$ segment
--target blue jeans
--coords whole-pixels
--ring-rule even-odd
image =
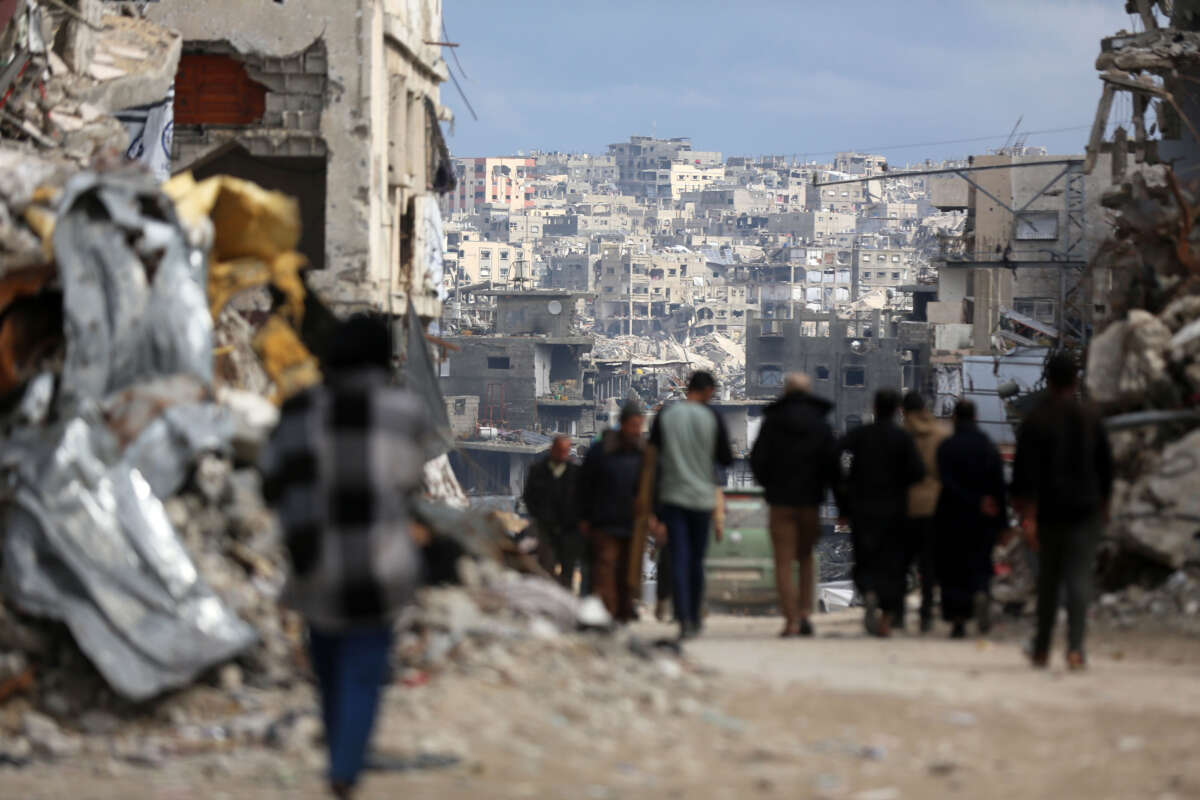
[[[309,627],[310,654],[320,693],[323,722],[330,763],[329,778],[332,783],[354,784],[363,766],[371,732],[378,708],[383,681],[387,677],[392,635],[390,625],[337,633],[324,633]]]
[[[667,529],[673,584],[674,606],[676,619],[681,625],[688,624],[699,628],[704,590],[704,562],[708,545],[712,512],[694,510],[666,504],[662,509],[661,520]]]

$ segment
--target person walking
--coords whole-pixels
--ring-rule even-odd
[[[717,467],[729,467],[733,457],[725,425],[715,410],[708,405],[715,393],[716,383],[711,374],[699,370],[690,376],[684,400],[666,407],[657,415],[649,438],[653,453],[647,460],[647,470],[657,467],[659,478],[657,486],[658,517],[665,526],[670,557],[675,617],[680,626],[681,639],[692,638],[700,632],[704,587],[704,562],[712,524],[719,541],[722,536],[719,489],[716,483]]]
[[[786,376],[783,395],[764,409],[764,419],[750,456],[750,464],[755,480],[762,486],[769,509],[769,529],[774,555],[777,592],[786,623],[780,637],[813,636],[811,620],[815,589],[813,551],[820,534],[819,507],[837,478],[837,440],[825,418],[833,404],[811,393],[811,379],[804,373],[793,373]],[[798,587],[794,574],[799,569]]]
[[[1006,526],[1006,489],[1002,459],[994,443],[977,425],[975,404],[962,399],[954,410],[954,434],[942,443],[937,452],[937,468],[943,482],[937,509],[936,557],[944,619],[952,624],[952,638],[963,638],[966,634],[966,622],[973,614],[981,634],[989,633],[991,625],[991,579],[994,571],[993,554],[998,535]]]
[[[618,430],[605,430],[600,439],[589,449],[579,473],[578,498],[581,535],[590,543],[593,554],[592,580],[594,590],[616,622],[631,622],[634,618],[634,607],[629,580],[635,505],[642,465],[644,446],[643,435],[644,415],[639,405],[631,400],[621,410]]]
[[[557,575],[558,583],[568,589],[572,589],[575,570],[581,559],[583,549],[577,525],[578,521],[576,494],[579,466],[571,462],[571,441],[566,435],[554,437],[548,456],[535,462],[529,467],[522,496],[527,510],[535,525],[539,544],[539,562],[550,575]]]
[[[903,426],[913,439],[925,470],[925,477],[908,490],[908,516],[906,534],[905,573],[916,563],[920,582],[920,630],[924,634],[932,629],[934,612],[934,594],[937,582],[934,557],[935,547],[935,514],[941,489],[937,464],[938,447],[948,438],[950,432],[942,422],[933,417],[920,393],[913,391],[903,397]],[[902,603],[896,625],[903,628],[905,608]]]
[[[1112,451],[1099,414],[1094,408],[1076,398],[1078,366],[1070,355],[1059,351],[1048,360],[1045,372],[1047,391],[1019,428],[1011,491],[1024,528],[1032,546],[1038,551],[1040,564],[1037,585],[1037,626],[1030,653],[1034,667],[1046,667],[1061,592],[1065,589],[1068,623],[1067,665],[1072,670],[1084,669],[1086,661],[1084,647],[1087,608],[1092,589],[1092,574],[1095,551],[1108,519],[1113,485]]]
[[[885,389],[877,392],[874,401],[875,418],[872,423],[850,431],[839,446],[840,481],[837,492],[840,516],[849,520],[855,559],[854,580],[865,607],[864,624],[869,634],[886,637],[890,635],[892,621],[898,619],[906,588],[905,537],[908,489],[924,477],[925,470],[912,438],[895,420],[901,398],[895,390]]]
[[[358,315],[339,325],[324,364],[325,382],[289,398],[282,407],[280,421],[264,449],[261,463],[264,495],[278,513],[291,569],[282,599],[306,620],[311,664],[317,680],[328,755],[330,788],[337,798],[349,798],[358,780],[389,667],[393,617],[413,599],[422,568],[409,515],[409,495],[421,485],[425,440],[432,425],[420,400],[409,391],[390,385],[391,347],[388,326],[378,318]]]

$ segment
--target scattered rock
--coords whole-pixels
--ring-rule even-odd
[[[63,733],[53,719],[37,712],[30,711],[25,713],[22,719],[22,731],[37,755],[54,759],[68,758],[79,754],[83,750],[80,738]]]

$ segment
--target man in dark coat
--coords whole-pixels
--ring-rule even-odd
[[[884,389],[877,392],[874,403],[875,421],[848,433],[839,447],[841,480],[837,489],[839,513],[850,522],[855,563],[854,579],[865,606],[864,624],[870,634],[889,637],[892,620],[899,617],[906,589],[906,552],[907,497],[909,488],[924,477],[925,469],[912,437],[895,422],[901,398],[896,390]]]
[[[526,508],[535,525],[539,542],[539,560],[543,568],[553,576],[558,568],[558,581],[566,588],[571,589],[576,567],[581,560],[582,546],[577,526],[578,520],[576,490],[579,467],[570,461],[571,445],[569,437],[559,435],[553,441],[547,457],[532,464],[528,470],[523,495]]]
[[[837,441],[825,418],[833,404],[811,394],[811,380],[806,374],[794,373],[786,377],[783,395],[765,409],[763,423],[751,453],[750,462],[755,479],[763,488],[769,508],[769,528],[774,554],[776,580],[780,606],[786,620],[782,637],[814,635],[810,617],[813,609],[814,587],[813,549],[819,537],[819,506],[837,478]],[[792,574],[799,563],[799,592]]]
[[[1113,465],[1110,445],[1099,413],[1076,398],[1077,366],[1070,354],[1057,353],[1046,363],[1047,394],[1026,418],[1019,431],[1012,486],[1014,501],[1030,541],[1040,555],[1037,610],[1038,623],[1031,654],[1034,667],[1046,667],[1060,594],[1065,585],[1068,617],[1068,667],[1081,670],[1085,665],[1084,644],[1087,605],[1090,599],[1094,555],[1108,517],[1113,485]]]
[[[629,583],[629,564],[631,557],[635,505],[642,466],[644,447],[643,435],[644,415],[637,403],[631,401],[621,409],[619,430],[607,430],[589,450],[579,473],[578,496],[581,534],[593,545],[592,579],[594,589],[616,622],[628,622],[634,619],[634,606]]]
[[[954,410],[954,434],[941,444],[937,452],[938,473],[942,484],[937,510],[936,560],[944,618],[953,625],[951,637],[962,638],[966,635],[965,624],[973,612],[981,634],[990,631],[990,585],[993,572],[992,552],[999,532],[1005,527],[1006,490],[1001,456],[989,437],[978,428],[974,403],[963,399]]]

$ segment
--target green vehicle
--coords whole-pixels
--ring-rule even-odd
[[[706,602],[710,608],[747,607],[766,610],[777,603],[773,551],[768,528],[768,508],[761,488],[730,490],[725,491],[726,505],[725,534],[722,542],[711,541],[705,562]]]

